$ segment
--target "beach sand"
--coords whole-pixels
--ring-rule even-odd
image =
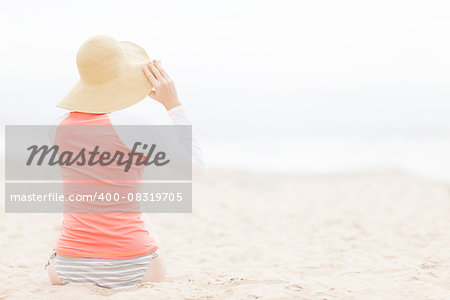
[[[205,176],[194,181],[193,214],[155,214],[151,216],[166,250],[168,267],[167,280],[162,283],[150,283],[122,291],[113,291],[83,284],[71,284],[64,286],[51,286],[43,267],[56,240],[61,220],[61,214],[1,214],[0,223],[0,299],[212,299],[259,299],[450,299],[450,199],[449,186],[417,179],[400,173],[354,174],[301,176],[281,174],[255,174],[243,172],[212,170]]]

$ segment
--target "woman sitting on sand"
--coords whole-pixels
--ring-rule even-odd
[[[167,120],[176,125],[191,125],[184,109],[179,102],[173,82],[157,61],[150,61],[145,51],[140,47],[130,42],[118,42],[111,38],[103,36],[88,39],[77,53],[77,64],[81,80],[57,106],[71,111],[60,120],[55,136],[55,144],[61,143],[77,153],[84,148],[89,148],[99,144],[105,147],[117,147],[125,151],[131,147],[114,127],[118,125],[149,125],[155,123],[143,108],[133,111],[128,108],[139,106],[147,95],[164,105],[168,112]],[[55,249],[48,263],[48,274],[52,284],[79,283],[90,283],[107,288],[126,288],[140,283],[152,281],[163,281],[165,274],[164,252],[153,228],[147,228],[141,212],[114,211],[106,213],[91,212],[75,213],[66,210]],[[141,167],[134,166],[129,172],[124,172],[114,165],[85,168],[74,166],[65,166],[61,168],[64,181],[64,191],[66,195],[102,191],[126,194],[139,191],[143,171]],[[192,171],[194,175],[202,174],[206,168],[201,149],[195,137],[192,138]],[[69,137],[64,129],[72,127],[64,125],[104,125],[107,130],[91,130],[82,134],[73,131]],[[95,182],[92,184],[70,184],[70,182]]]

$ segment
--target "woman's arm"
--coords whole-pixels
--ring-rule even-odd
[[[174,125],[191,125],[191,122],[188,117],[184,108],[179,100],[173,81],[168,75],[159,63],[155,60],[147,65],[143,66],[143,70],[149,80],[154,88],[149,96],[163,105],[167,110],[171,118]],[[203,153],[201,149],[200,144],[195,136],[194,130],[192,130],[192,135],[180,138],[187,138],[192,139],[192,171],[193,175],[201,175],[205,173],[207,165]]]

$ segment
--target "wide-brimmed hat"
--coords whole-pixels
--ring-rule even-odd
[[[57,105],[57,107],[79,112],[96,113],[107,113],[123,109],[137,103],[145,98],[151,91],[152,87],[142,70],[142,66],[149,63],[150,59],[144,49],[137,45],[131,42],[123,41],[119,42],[112,38],[107,36],[96,36],[85,41],[78,51],[76,60],[80,79],[72,89]]]

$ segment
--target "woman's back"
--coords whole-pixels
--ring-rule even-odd
[[[130,258],[151,253],[157,249],[155,242],[150,236],[141,217],[138,203],[127,201],[127,195],[139,191],[143,170],[143,166],[134,165],[126,172],[116,164],[103,164],[95,163],[99,156],[89,162],[89,154],[93,151],[107,152],[112,155],[117,152],[126,153],[130,151],[117,134],[107,114],[96,114],[72,112],[57,127],[54,143],[60,147],[59,152],[68,151],[73,153],[72,160],[81,152],[85,158],[85,164],[81,165],[74,164],[61,166],[61,171],[64,182],[64,193],[66,198],[71,197],[79,201],[66,201],[64,218],[56,248],[56,252],[61,255],[92,258]]]

